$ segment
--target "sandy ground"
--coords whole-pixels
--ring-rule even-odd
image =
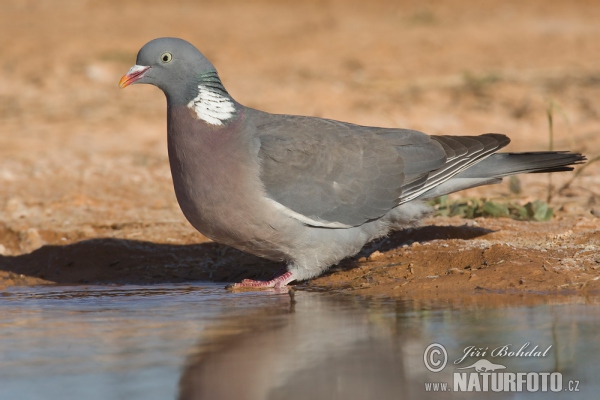
[[[283,267],[208,241],[184,220],[172,191],[166,148],[164,96],[154,87],[138,86],[119,91],[117,82],[134,62],[138,48],[156,36],[178,36],[192,41],[213,61],[230,93],[243,104],[272,112],[322,116],[367,125],[413,128],[432,134],[475,134],[500,131],[513,138],[509,151],[546,150],[549,146],[547,108],[552,104],[554,119],[554,148],[584,152],[590,160],[600,154],[600,3],[593,1],[443,1],[347,2],[336,1],[280,2],[109,1],[40,1],[4,0],[0,6],[0,184],[0,287],[49,283],[151,283],[197,280],[232,281],[248,278],[268,279]],[[506,219],[476,219],[436,218],[425,221],[425,226],[393,234],[302,287],[317,290],[326,288],[372,295],[423,297],[470,295],[478,292],[519,293],[561,292],[590,296],[600,288],[600,184],[598,162],[576,176],[571,173],[522,177],[523,193],[511,196],[507,183],[459,194],[521,203],[550,196],[556,215],[550,222],[519,222]]]

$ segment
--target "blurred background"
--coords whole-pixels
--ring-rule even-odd
[[[549,149],[548,108],[553,110],[554,148],[584,152],[590,159],[600,154],[600,2],[580,0],[571,2],[541,0],[369,1],[228,1],[3,0],[0,8],[0,254],[14,255],[32,251],[44,244],[67,244],[85,238],[110,236],[170,243],[189,243],[204,240],[182,219],[171,186],[166,147],[165,97],[156,88],[142,85],[119,90],[116,82],[135,62],[136,52],[151,38],[176,35],[193,43],[215,64],[227,89],[240,103],[270,112],[321,116],[360,124],[418,129],[430,134],[464,135],[499,131],[513,138],[509,151]],[[597,170],[593,164],[575,182],[561,212],[588,213],[596,202]],[[545,197],[546,177],[524,177],[523,198]],[[563,174],[553,177],[556,186],[573,175]],[[485,190],[508,191],[507,185]]]

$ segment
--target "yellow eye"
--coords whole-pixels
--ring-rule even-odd
[[[172,54],[168,52],[166,52],[162,54],[160,58],[162,62],[167,63],[169,63],[172,59]]]

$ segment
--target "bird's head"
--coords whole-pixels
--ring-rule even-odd
[[[124,88],[132,84],[144,83],[154,85],[161,89],[166,94],[167,98],[187,98],[194,93],[186,93],[196,89],[198,77],[215,70],[214,66],[191,44],[184,40],[176,38],[157,38],[144,45],[138,53],[136,63],[120,80],[119,87]]]

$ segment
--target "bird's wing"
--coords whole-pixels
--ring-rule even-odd
[[[334,228],[343,228],[359,225],[382,216],[400,203],[404,191],[413,190],[424,185],[430,173],[445,165],[446,153],[443,146],[423,133],[408,130],[365,127],[326,119],[296,116],[268,115],[257,125],[256,136],[260,142],[258,154],[261,165],[261,179],[268,197],[279,208],[291,216],[309,225]]]
[[[402,193],[401,204],[418,198],[429,198],[439,189],[443,188],[438,195],[450,193],[470,187],[473,183],[467,182],[467,187],[463,181],[452,186],[452,178],[460,174],[476,164],[490,156],[500,149],[506,146],[510,141],[508,137],[502,134],[489,133],[477,136],[431,136],[431,139],[441,144],[447,157],[443,166],[436,170],[430,172],[424,182],[419,185],[413,185]],[[481,179],[475,186],[481,185],[483,181],[491,183],[495,180]]]

